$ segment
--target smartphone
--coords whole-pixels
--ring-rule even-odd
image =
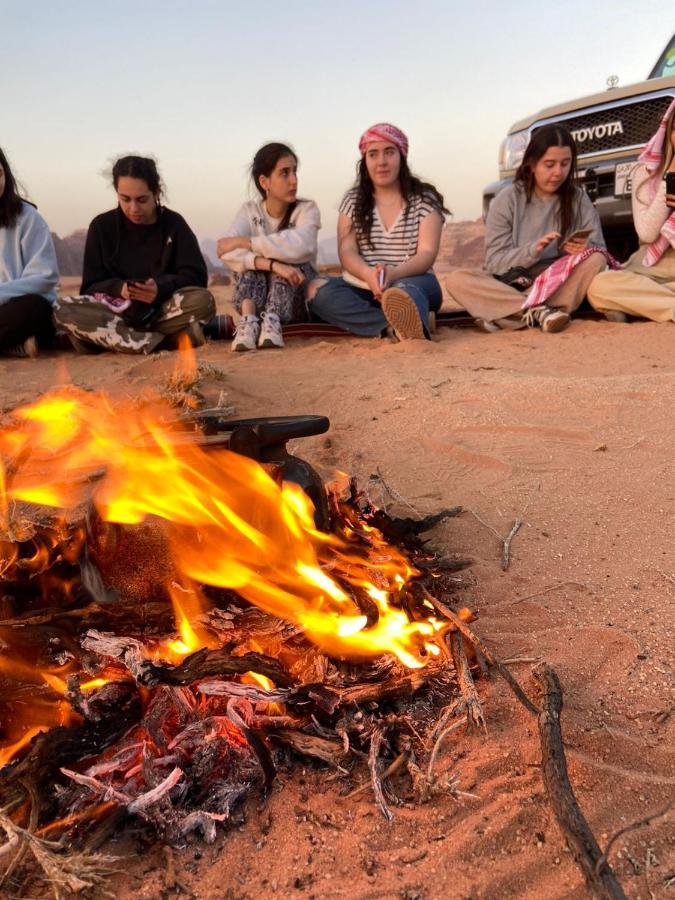
[[[675,172],[668,172],[665,179],[666,181],[666,193],[670,195],[675,195]]]
[[[386,269],[382,268],[378,271],[378,284],[380,288],[384,288],[385,276],[385,270]]]
[[[594,229],[581,229],[574,232],[566,237],[561,243],[563,244],[573,240],[583,240],[589,237],[593,230]]]

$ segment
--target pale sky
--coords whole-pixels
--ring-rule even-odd
[[[232,4],[231,0],[122,0],[113,4],[94,4],[89,0],[33,1],[0,1],[1,70],[0,141],[17,174],[53,230],[64,236],[116,204],[104,172],[116,156],[129,152],[155,155],[167,187],[167,205],[181,213],[202,239],[220,237],[251,190],[247,169],[257,148],[271,139],[292,143],[300,157],[300,194],[315,200],[323,212],[323,239],[334,231],[340,197],[353,182],[359,134],[374,121],[392,121],[409,135],[411,169],[440,188],[457,220],[480,216],[482,186],[496,178],[498,145],[513,122],[548,105],[605,89],[607,77],[616,73],[622,85],[645,78],[675,29],[662,0],[573,0],[555,4],[532,0],[512,3],[411,0],[262,0]]]

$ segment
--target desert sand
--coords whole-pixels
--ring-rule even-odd
[[[331,432],[290,446],[327,476],[337,468],[355,475],[363,485],[377,468],[406,502],[392,506],[398,514],[427,513],[459,503],[466,511],[429,533],[433,545],[472,559],[459,598],[479,614],[475,628],[501,658],[517,658],[512,670],[530,693],[532,660],[548,660],[559,672],[566,693],[563,723],[571,776],[580,803],[602,847],[615,830],[664,806],[675,793],[675,709],[673,695],[675,479],[675,360],[671,325],[576,320],[565,333],[550,336],[535,330],[484,336],[471,328],[442,328],[432,342],[400,344],[355,338],[292,340],[284,350],[233,355],[227,342],[212,342],[197,351],[197,359],[224,370],[225,381],[204,380],[201,387],[208,404],[224,391],[237,416],[316,413],[330,416]],[[216,844],[167,852],[130,831],[104,849],[126,857],[108,888],[119,898],[197,897],[432,898],[580,898],[588,895],[551,813],[541,783],[536,725],[495,675],[478,683],[488,723],[488,735],[453,732],[444,747],[443,764],[462,773],[461,787],[481,797],[458,805],[450,800],[397,810],[393,824],[387,825],[366,793],[344,804],[327,770],[309,765],[286,775],[267,799],[248,803],[241,825],[219,836]],[[0,404],[5,411],[66,379],[80,386],[130,395],[164,380],[175,363],[171,353],[149,357],[45,355],[36,360],[0,360]],[[670,897],[675,883],[675,839],[671,814],[621,838],[612,850],[611,861],[630,898]],[[510,569],[501,571],[501,543],[478,518],[505,536],[517,516],[525,522],[512,543]]]

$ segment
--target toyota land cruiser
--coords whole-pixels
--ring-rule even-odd
[[[486,215],[491,201],[501,188],[511,182],[531,136],[540,126],[556,123],[564,124],[574,136],[578,149],[579,177],[588,194],[598,209],[608,246],[619,258],[624,259],[637,247],[637,239],[632,224],[630,197],[630,172],[640,152],[657,127],[662,117],[675,96],[675,36],[674,34],[646,81],[624,87],[615,87],[613,78],[608,80],[608,91],[544,109],[535,115],[515,123],[502,143],[499,156],[499,180],[487,186],[483,193],[483,214]]]

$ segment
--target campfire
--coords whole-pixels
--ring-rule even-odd
[[[438,750],[447,735],[462,725],[485,727],[473,676],[495,666],[531,713],[539,710],[470,628],[473,613],[452,603],[464,561],[434,553],[420,535],[458,507],[420,521],[391,518],[346,476],[325,486],[308,464],[286,452],[286,440],[327,429],[325,418],[224,421],[217,410],[181,415],[157,395],[131,402],[64,387],[13,413],[0,432],[0,823],[8,839],[0,851],[6,882],[28,847],[58,892],[91,886],[99,876],[95,852],[127,819],[142,819],[164,842],[213,841],[247,795],[270,787],[280,760],[310,758],[333,769],[346,797],[368,791],[387,820],[402,801],[424,802],[439,795],[474,802],[455,775],[439,775]]]

